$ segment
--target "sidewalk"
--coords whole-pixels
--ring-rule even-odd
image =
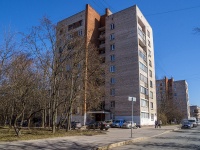
[[[171,131],[174,130],[178,129],[179,126],[163,126],[160,130],[160,128],[155,129],[152,125],[152,127],[144,127],[137,129],[133,129],[132,139],[131,136],[131,129],[112,128],[107,131],[104,132],[107,134],[92,136],[77,136],[67,137],[48,139],[37,140],[25,141],[14,142],[0,143],[0,149],[9,150],[16,150],[14,149],[20,150],[24,149],[31,150],[39,149],[46,150],[52,150],[65,149],[70,150],[79,149],[83,150],[94,149],[98,150],[107,149],[127,144],[136,141],[147,139],[151,137],[166,133]]]

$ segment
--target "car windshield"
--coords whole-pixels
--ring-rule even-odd
[[[190,122],[195,122],[195,120],[187,120]]]

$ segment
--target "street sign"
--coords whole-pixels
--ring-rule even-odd
[[[129,95],[128,100],[129,101],[136,101],[136,97],[130,97]]]

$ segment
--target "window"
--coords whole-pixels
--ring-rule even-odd
[[[111,77],[113,78],[110,78],[110,82],[111,84],[115,84],[115,78]]]
[[[70,65],[67,65],[66,67],[66,71],[70,71],[71,68]]]
[[[111,25],[110,23],[110,28],[112,31],[115,27],[113,23]]]
[[[70,33],[68,36],[68,39],[72,39],[73,37],[72,33],[71,35]]]
[[[150,98],[153,99],[153,92],[150,91]]]
[[[150,39],[150,33],[147,29],[147,35]]]
[[[141,69],[145,72],[147,73],[147,68],[144,64],[140,62],[139,64],[140,68]]]
[[[140,92],[143,94],[148,95],[148,89],[142,86],[140,86]]]
[[[110,50],[115,50],[115,44],[111,44],[110,46]]]
[[[153,71],[149,70],[149,76],[152,77],[152,72]]]
[[[151,47],[151,44],[149,40],[148,41],[148,46]]]
[[[151,121],[154,121],[154,114],[151,114]]]
[[[149,105],[148,100],[142,99],[141,100],[141,106],[144,107],[148,107]]]
[[[111,96],[115,96],[115,89],[110,89],[110,94]]]
[[[110,72],[115,72],[115,66],[110,66]]]
[[[150,103],[150,108],[153,109],[153,102]]]
[[[79,30],[78,32],[78,36],[82,36],[83,34],[82,30]]]
[[[115,38],[114,33],[112,34],[110,34],[110,40],[114,40]]]
[[[82,26],[83,22],[82,20],[79,21],[72,24],[68,25],[68,31],[70,31],[71,30],[79,27]]]
[[[152,51],[148,50],[148,57],[151,57],[151,52]]]
[[[150,59],[149,62],[149,66],[152,67],[152,63]]]
[[[146,63],[147,59],[147,58],[145,54],[140,51],[139,50],[139,55]]]
[[[110,55],[110,60],[111,62],[115,61],[115,55]]]
[[[153,87],[153,83],[150,79],[150,87],[152,88]]]
[[[147,83],[147,77],[143,76],[145,75],[140,74],[140,80],[144,82],[145,83]]]
[[[113,108],[115,107],[115,101],[111,101],[110,104],[112,109]]]
[[[143,112],[141,112],[141,118],[149,118],[149,113]]]

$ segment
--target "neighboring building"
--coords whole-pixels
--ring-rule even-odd
[[[194,106],[190,106],[190,117],[194,117],[198,119],[196,120],[200,120],[200,107],[196,105],[192,105]]]
[[[99,48],[100,57],[104,58],[106,66],[105,73],[105,93],[104,102],[105,106],[103,110],[97,111],[87,110],[87,118],[90,119],[92,118],[96,120],[119,119],[131,120],[131,103],[128,99],[128,96],[136,97],[136,102],[134,102],[134,121],[142,125],[153,125],[157,118],[155,73],[154,56],[153,33],[151,27],[139,9],[136,5],[113,14],[107,8],[105,15],[99,15],[93,8],[87,5],[85,10],[70,17],[58,23],[59,29],[65,30],[59,33],[64,33],[66,34],[61,34],[59,38],[62,42],[62,38],[71,37],[72,34],[80,34],[86,38],[86,44],[93,43]]]
[[[189,98],[188,91],[188,85],[186,81],[184,80],[176,81],[175,82],[173,78],[169,79],[165,77],[165,78],[160,80],[156,80],[157,96],[157,107],[159,108],[163,108],[162,106],[166,104],[170,104],[165,106],[170,107],[167,109],[169,109],[173,108],[177,110],[182,114],[184,118],[189,118],[190,116]],[[174,117],[176,117],[175,115]]]

